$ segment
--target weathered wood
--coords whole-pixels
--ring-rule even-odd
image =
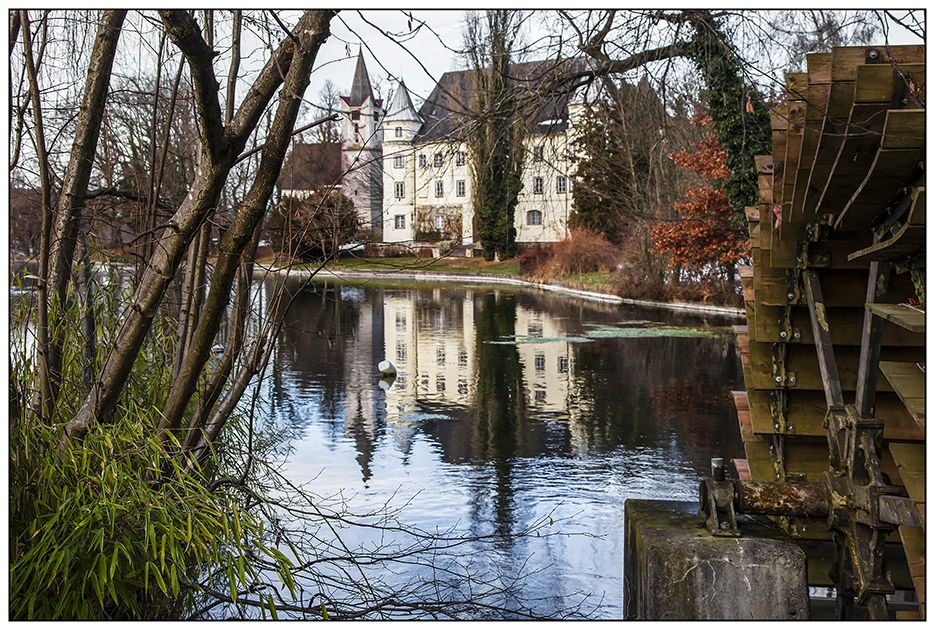
[[[806,298],[808,303],[814,340],[822,382],[828,408],[843,408],[844,401],[835,358],[834,347],[831,341],[830,329],[817,272],[813,269],[806,269],[803,273],[803,278]]]
[[[925,333],[925,311],[907,305],[899,304],[872,304],[868,303],[866,307],[876,315],[894,323],[900,327],[915,333]]]
[[[893,443],[889,445],[889,449],[899,469],[900,477],[910,498],[916,503],[925,503],[926,495],[925,486],[926,453],[925,444],[907,443]]]
[[[822,474],[829,470],[828,449],[826,444],[807,442],[787,442],[784,448],[786,470],[788,474],[804,474],[806,482],[817,482]],[[744,444],[746,455],[753,479],[767,481],[774,480],[769,452],[770,446],[765,442],[752,441]],[[896,484],[901,478],[894,460],[888,449],[884,447],[881,454],[881,469]]]
[[[795,389],[823,390],[818,361],[814,348],[798,344],[787,344],[786,370],[796,375]],[[772,344],[750,341],[749,346],[750,367],[753,389],[774,389],[786,386],[775,382],[773,365]],[[837,348],[835,355],[842,391],[852,392],[856,391],[859,351],[858,347],[849,346]],[[883,348],[881,352],[882,360],[925,361],[925,347],[921,348]],[[886,379],[879,379],[879,391],[894,391]]]
[[[750,472],[747,460],[734,458],[730,460],[734,466],[737,473],[739,479],[747,481],[751,480]]]
[[[882,345],[883,321],[873,315],[871,311],[865,309],[862,318],[861,353],[858,372],[857,391],[855,405],[859,416],[866,418],[872,417],[877,385],[880,355]],[[890,276],[890,265],[886,263],[871,263],[869,270],[869,277],[865,295],[867,304],[886,301],[889,290]]]
[[[913,362],[907,362],[908,356],[903,354],[901,361],[880,361],[880,370],[893,390],[897,393],[909,412],[924,431],[925,427],[925,374],[918,364]],[[751,357],[751,369],[753,369],[752,356]]]
[[[921,617],[925,619],[925,555],[926,547],[925,534],[922,527],[900,526],[899,532],[907,558],[910,572],[919,601],[919,612]]]
[[[885,132],[881,142],[881,148],[890,149],[916,148],[925,142],[925,109],[905,109],[903,110],[888,110],[884,126]]]
[[[787,396],[787,413],[789,429],[784,435],[807,441],[826,442],[826,430],[823,424],[827,411],[823,391],[789,389]],[[899,441],[923,441],[926,435],[916,423],[898,396],[892,392],[878,392],[874,416],[884,422],[883,435],[884,442]],[[772,418],[769,401],[770,390],[750,390],[747,394],[746,409],[749,413],[751,429],[755,436],[767,435],[777,432]]]
[[[822,275],[825,302],[827,307],[865,307],[865,298],[864,289],[867,285],[869,273],[866,269],[823,270]],[[757,294],[761,304],[778,306],[786,306],[789,299],[784,272],[782,277],[775,275],[760,278]],[[899,274],[892,278],[888,301],[898,303],[906,302],[916,297],[915,289],[908,274]],[[778,271],[770,269],[770,274]]]
[[[889,260],[918,251],[924,247],[926,240],[925,217],[925,187],[920,187],[913,190],[911,203],[908,217],[897,233],[890,238],[850,254],[847,260],[856,261],[880,261]]]
[[[814,344],[807,307],[803,306],[792,307],[789,313],[790,326],[800,336],[789,338],[781,337],[780,317],[784,308],[759,304],[757,308],[757,317],[751,327],[751,338],[763,342],[781,342],[788,341],[793,343]],[[831,339],[835,346],[860,346],[863,328],[861,307],[827,307],[827,314],[831,331]],[[890,321],[884,321],[882,342],[883,346],[925,346],[925,337],[900,326]],[[897,305],[885,305],[893,308]]]
[[[835,230],[867,230],[871,221],[897,193],[921,158],[921,146],[901,149],[879,149],[865,177],[846,205],[835,223]]]

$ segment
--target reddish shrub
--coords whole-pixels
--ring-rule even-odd
[[[555,276],[565,276],[602,271],[609,271],[615,269],[619,253],[615,247],[601,235],[592,233],[582,230],[573,229],[567,238],[554,247],[549,265],[551,274]]]
[[[546,274],[548,269],[548,264],[554,248],[552,244],[537,244],[524,249],[518,258],[520,275],[530,275],[537,276]]]

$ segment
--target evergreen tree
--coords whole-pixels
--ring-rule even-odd
[[[708,113],[715,125],[715,136],[726,153],[726,167],[731,173],[723,187],[739,222],[743,221],[744,207],[758,205],[758,181],[754,156],[772,154],[771,124],[767,106],[758,96],[755,89],[744,82],[737,57],[727,43],[729,39],[723,30],[721,20],[712,16],[709,11],[701,11],[693,22],[694,38],[690,46],[692,59],[703,75],[706,87],[704,97],[708,104]]]
[[[522,133],[514,90],[509,78],[512,46],[517,33],[519,20],[514,12],[504,10],[486,11],[486,32],[481,25],[481,17],[475,13],[470,16],[465,36],[467,52],[473,71],[476,88],[475,116],[471,122],[469,137],[475,181],[474,208],[478,236],[486,259],[491,261],[496,256],[502,259],[515,257],[517,251],[514,213],[522,183]]]

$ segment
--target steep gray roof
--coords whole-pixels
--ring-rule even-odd
[[[360,50],[353,80],[350,96],[348,98],[348,104],[353,107],[361,105],[365,102],[367,98],[374,100],[372,89],[366,69],[363,56]]]
[[[474,100],[475,89],[472,69],[445,73],[419,111],[424,123],[415,138],[415,142],[432,142],[447,139],[462,139],[466,133],[465,121]],[[513,64],[510,69],[510,80],[518,89],[517,95],[530,94],[538,104],[534,113],[535,126],[531,133],[554,133],[567,129],[569,95],[559,93],[548,97],[535,97],[536,92],[554,82],[562,80],[563,71],[571,69],[580,62],[573,60],[559,61],[544,61]]]
[[[403,121],[410,121],[424,123],[423,119],[415,109],[412,103],[410,95],[404,83],[405,82],[401,82],[394,96],[393,100],[384,116],[384,120]]]

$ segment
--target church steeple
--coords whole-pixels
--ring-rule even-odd
[[[362,105],[368,97],[372,102],[374,99],[373,94],[367,71],[365,65],[362,50],[359,50],[358,59],[349,98],[349,105],[353,107]]]

